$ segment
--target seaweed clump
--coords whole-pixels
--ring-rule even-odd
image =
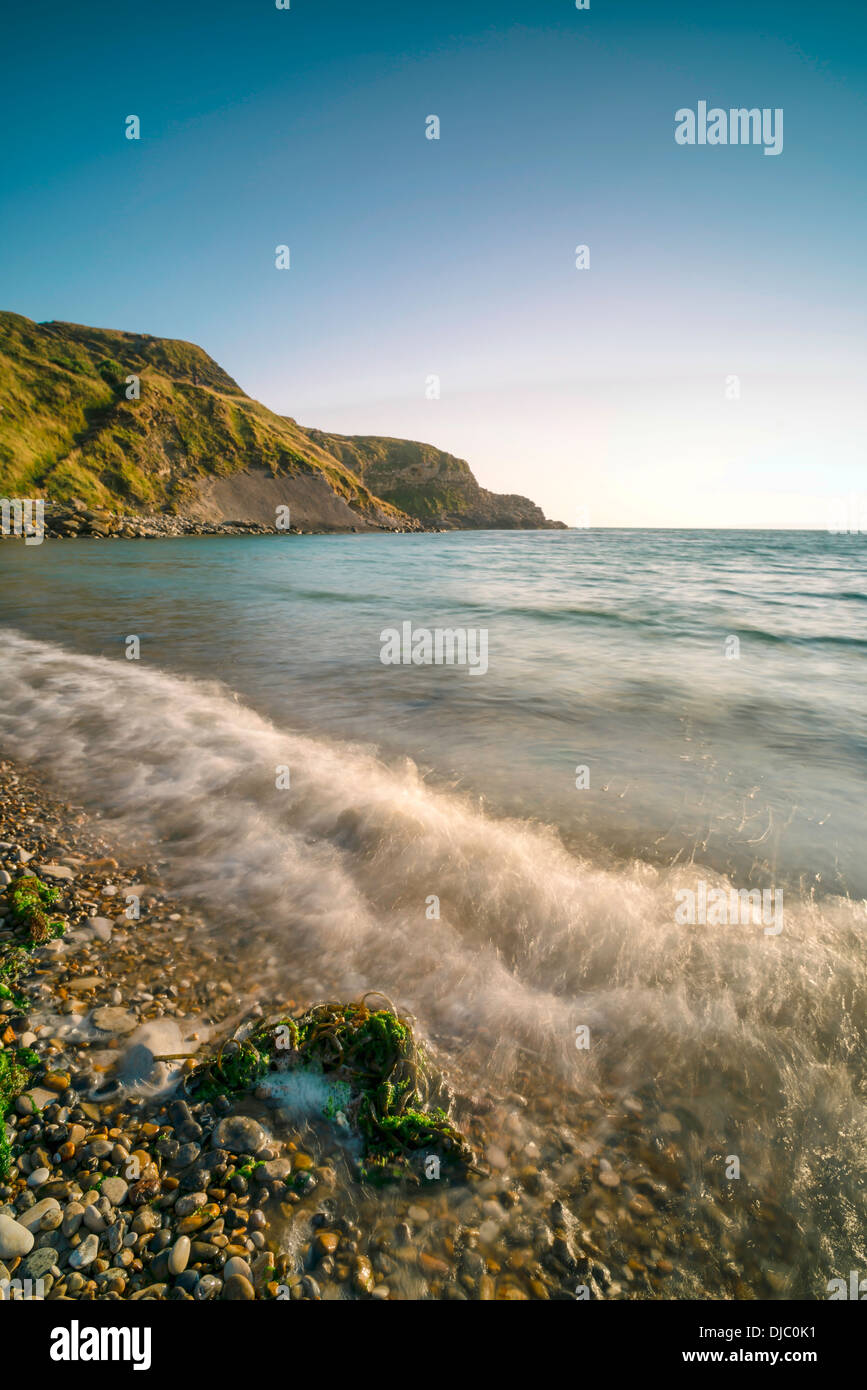
[[[452,1124],[444,1109],[426,1104],[431,1071],[423,1049],[416,1043],[410,1023],[392,1008],[370,1009],[364,999],[357,1003],[321,1003],[296,1018],[288,1018],[264,1025],[242,1040],[233,1039],[223,1045],[215,1056],[194,1069],[187,1078],[187,1089],[196,1099],[209,1100],[219,1095],[236,1095],[252,1088],[270,1074],[300,1069],[324,1076],[341,1086],[349,1099],[343,1113],[347,1123],[364,1140],[364,1156],[360,1165],[360,1177],[377,1182],[414,1175],[415,1164],[433,1157],[454,1172],[465,1173],[473,1167],[474,1155],[467,1140]],[[326,1118],[339,1118],[327,1111]]]
[[[5,1180],[9,1171],[11,1152],[5,1129],[5,1118],[15,1099],[27,1089],[42,1064],[37,1054],[27,1048],[16,1049],[2,1048],[0,1052],[0,1179]]]
[[[33,945],[41,944],[62,934],[65,926],[61,919],[50,919],[46,911],[58,901],[60,895],[58,890],[48,885],[34,875],[28,875],[17,880],[6,890],[11,909],[10,916],[13,927],[24,928]]]
[[[61,918],[50,918],[48,910],[59,900],[60,892],[32,874],[17,880],[5,890],[9,909],[6,921],[18,932],[17,940],[0,950],[0,997],[13,1001],[20,1008],[25,1002],[13,991],[18,978],[30,963],[30,953],[37,947],[63,934],[65,925]]]

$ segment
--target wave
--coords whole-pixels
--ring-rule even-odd
[[[0,686],[0,741],[7,755],[42,766],[60,788],[103,815],[102,827],[128,844],[157,839],[169,885],[204,904],[218,950],[252,934],[260,951],[259,982],[297,998],[299,979],[312,995],[381,990],[414,1013],[422,1030],[463,1070],[490,1084],[507,1084],[520,1057],[537,1056],[539,1072],[590,1092],[616,1074],[625,1086],[659,1084],[704,1111],[704,1123],[725,1128],[735,1095],[770,1119],[798,1184],[817,1180],[805,1153],[846,1148],[853,1183],[865,1138],[865,904],[843,899],[786,898],[783,932],[771,937],[759,927],[683,926],[674,921],[678,890],[727,883],[692,861],[663,869],[641,862],[605,863],[567,851],[555,827],[491,818],[469,799],[429,787],[411,760],[388,766],[369,748],[312,738],[269,723],[220,685],[170,675],[141,663],[89,657],[5,631]],[[588,1025],[595,1045],[576,1064],[575,1029]],[[279,768],[289,768],[289,789],[275,786]]]

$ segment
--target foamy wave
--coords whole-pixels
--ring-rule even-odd
[[[674,921],[676,890],[717,876],[692,866],[663,871],[645,864],[601,865],[568,853],[552,828],[491,819],[467,800],[429,788],[412,763],[387,767],[370,749],[321,741],[273,726],[220,686],[172,676],[139,663],[86,657],[6,631],[0,684],[0,740],[7,754],[48,768],[59,788],[97,809],[124,843],[158,839],[171,886],[203,901],[221,945],[254,931],[261,940],[262,980],[292,993],[300,976],[329,992],[384,991],[414,1012],[422,1027],[467,1064],[505,1078],[522,1048],[579,1086],[592,1087],[611,1062],[632,1082],[665,1079],[674,1092],[718,1097],[721,1114],[728,1102],[723,1076],[802,1122],[820,1098],[823,1122],[859,1123],[867,981],[863,953],[864,905],[841,900],[786,902],[784,931],[773,938],[757,927],[683,927]],[[576,1024],[589,1025],[595,1046],[580,1055],[573,1044]],[[280,766],[290,768],[291,789],[274,786]],[[425,903],[435,894],[441,918],[429,920]]]

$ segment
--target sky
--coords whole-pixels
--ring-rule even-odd
[[[46,4],[8,8],[0,24],[0,306],[38,320],[56,319],[190,340],[203,346],[254,398],[309,427],[425,440],[468,460],[483,487],[527,495],[566,524],[612,526],[824,527],[865,509],[867,15],[850,0],[594,1],[582,11],[570,0],[293,0],[286,10],[269,0]],[[783,109],[783,151],[767,156],[761,145],[678,145],[675,112],[707,106]],[[127,116],[140,117],[141,139],[126,139]],[[276,268],[276,247],[289,246],[289,269]],[[589,246],[589,267],[577,269],[576,247]],[[439,140],[426,138],[430,115],[440,118]]]

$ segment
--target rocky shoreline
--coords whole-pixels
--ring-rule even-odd
[[[185,536],[300,535],[319,534],[387,533],[402,534],[409,532],[440,531],[438,527],[428,527],[419,522],[404,526],[377,525],[368,518],[359,518],[359,525],[342,527],[298,526],[280,527],[246,519],[206,521],[189,514],[145,513],[132,515],[101,508],[89,508],[79,501],[64,503],[46,501],[45,505],[43,535],[50,539],[96,538],[101,539],[158,539]],[[7,534],[0,530],[0,539],[26,539],[14,533]]]
[[[0,1298],[225,1300],[355,1298],[389,1299],[391,1290],[360,1245],[361,1229],[328,1206],[339,1178],[332,1164],[311,1152],[313,1132],[275,1137],[261,1105],[263,1123],[235,1106],[228,1095],[188,1101],[173,1080],[191,1072],[199,1045],[231,1035],[241,1009],[255,1020],[262,1007],[250,1007],[196,935],[200,920],[161,891],[157,863],[120,866],[82,809],[53,801],[31,772],[0,763],[0,982],[0,1051],[0,1060],[30,1059],[29,1085],[10,1098],[5,1120],[8,1145],[0,1178]],[[50,885],[58,894],[49,912],[59,932],[33,947],[23,969],[11,975],[7,965],[16,948],[11,903],[14,888],[22,883]],[[413,1250],[441,1278],[443,1263]],[[297,1231],[293,1242],[275,1238],[290,1222]],[[252,1095],[243,1110],[258,1108]]]
[[[657,1087],[546,1090],[530,1057],[505,1088],[448,1092],[447,1109],[476,1157],[471,1170],[456,1180],[428,1172],[382,1186],[370,1186],[340,1115],[277,1108],[257,1078],[221,1089],[227,1040],[259,1037],[269,1017],[302,1019],[319,1000],[269,998],[261,983],[261,945],[248,923],[228,952],[217,949],[211,925],[163,886],[158,845],[124,855],[82,808],[60,802],[33,771],[0,762],[0,1073],[7,1145],[0,1153],[0,1296],[59,1300],[535,1300],[697,1297],[776,1298],[809,1286],[801,1239],[770,1182],[760,1205],[733,1209],[718,1170],[718,1137],[701,1131],[688,1097],[663,1096]],[[13,904],[38,882],[45,885],[45,918],[23,956]],[[195,1076],[217,1056],[219,1087],[200,1091]]]
[[[196,1070],[195,1053],[234,1035],[240,1017],[261,1021],[263,1010],[238,988],[236,971],[218,967],[197,914],[172,900],[160,885],[160,863],[119,863],[112,846],[80,807],[57,802],[33,771],[0,762],[0,1052],[6,1144],[0,1156],[0,1299],[121,1300],[391,1299],[389,1275],[398,1274],[405,1297],[408,1279],[416,1296],[440,1297],[456,1253],[454,1221],[435,1223],[406,1183],[395,1198],[348,1196],[343,1136],[328,1140],[329,1124],[277,1124],[257,1093],[185,1099],[183,1081]],[[29,942],[24,962],[14,911],[23,886],[40,887],[48,905],[37,941]],[[479,1255],[472,1281],[483,1297],[495,1297],[494,1282]],[[27,1066],[27,1085],[7,1089],[17,1062]]]
[[[64,926],[63,934],[34,949],[26,971],[0,998],[0,1039],[6,1057],[26,1048],[38,1061],[34,1083],[16,1098],[5,1120],[12,1155],[0,1182],[0,1293],[53,1299],[226,1298],[276,1297],[288,1264],[271,1243],[263,1203],[286,1194],[284,1176],[314,1162],[296,1146],[270,1143],[256,1121],[231,1118],[228,1106],[191,1107],[181,1098],[153,1102],[117,1083],[151,1071],[156,1040],[181,1036],[176,1019],[201,1011],[216,1025],[232,1011],[234,990],[230,980],[213,976],[214,962],[187,940],[179,980],[171,956],[171,938],[188,931],[192,921],[161,894],[153,864],[122,872],[80,810],[51,802],[32,777],[5,764],[0,769],[4,788],[0,808],[0,917],[8,908],[9,889],[23,875],[34,874],[60,891],[52,912]],[[261,1163],[259,1182],[251,1185],[239,1171],[251,1158]],[[7,954],[13,938],[7,914],[0,929],[0,952]],[[313,1288],[289,1277],[288,1297],[311,1296]],[[128,893],[140,899],[138,921],[125,916]],[[196,986],[188,974],[196,963],[202,973]]]

